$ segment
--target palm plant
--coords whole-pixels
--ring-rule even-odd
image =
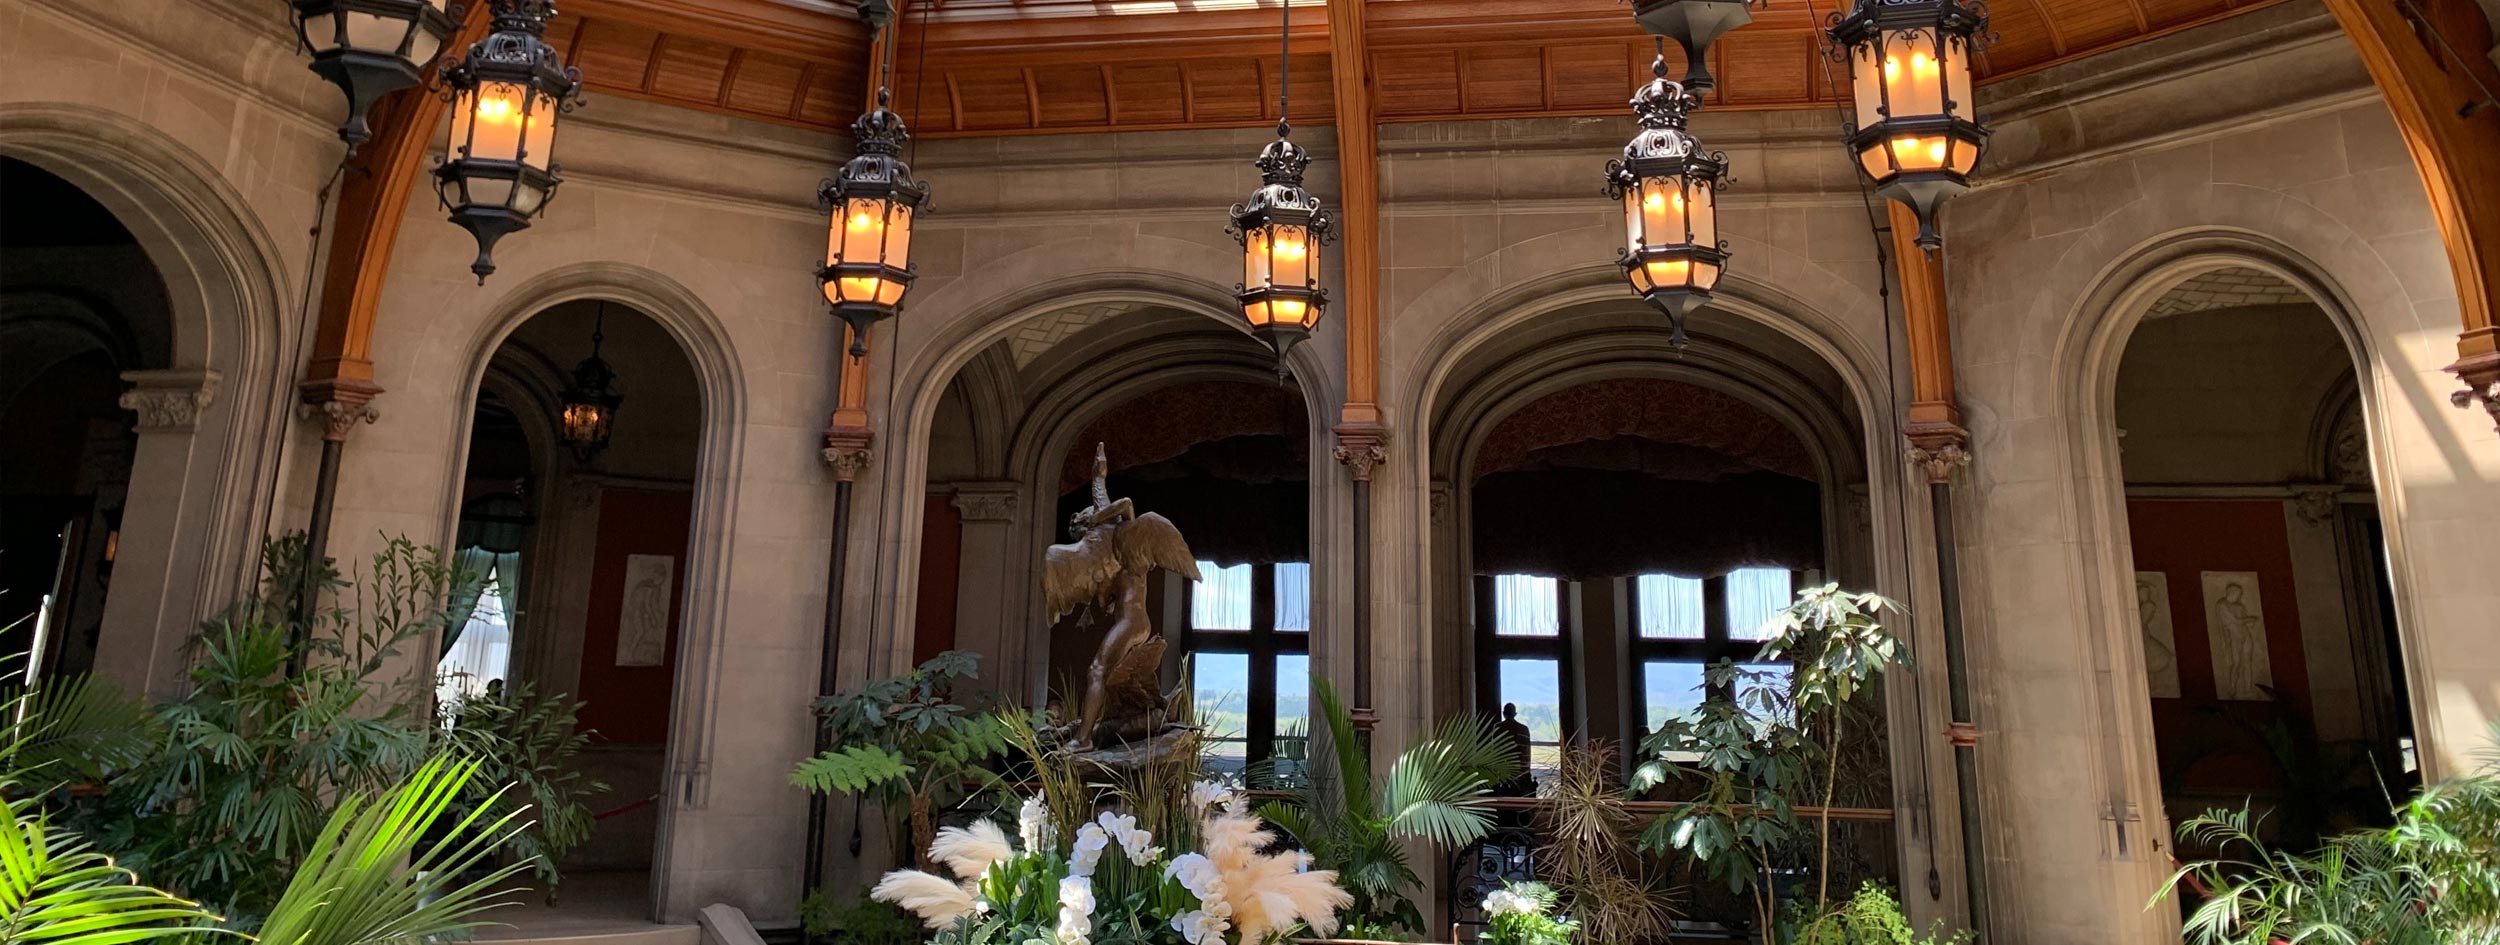
[[[481,769],[481,761],[435,757],[394,790],[376,799],[353,795],[340,803],[256,934],[262,945],[392,945],[443,940],[489,924],[478,917],[504,903],[506,882],[531,866],[532,857],[514,860],[470,880],[460,879],[485,866],[524,829],[519,811],[497,812],[493,803],[459,814],[459,800]]]
[[[1491,789],[1514,776],[1519,764],[1510,742],[1490,721],[1471,715],[1446,720],[1432,735],[1403,751],[1378,786],[1373,781],[1368,748],[1355,732],[1348,710],[1326,678],[1313,676],[1310,689],[1329,751],[1315,756],[1311,771],[1287,799],[1261,804],[1258,815],[1296,839],[1312,856],[1315,868],[1334,870],[1354,902],[1339,915],[1348,936],[1361,937],[1391,928],[1422,932],[1424,920],[1406,893],[1420,883],[1403,843],[1414,839],[1445,850],[1476,842],[1492,830]]]
[[[526,807],[534,811],[534,821],[517,833],[509,853],[536,862],[538,879],[547,886],[547,899],[552,902],[561,879],[557,865],[568,852],[589,838],[595,819],[584,798],[608,790],[605,783],[584,777],[572,761],[589,742],[591,734],[575,725],[582,702],[537,695],[527,682],[516,682],[501,694],[471,696],[448,709],[447,743],[460,755],[478,760],[483,766],[460,801],[459,810],[510,813]]]
[[[193,935],[218,919],[194,903],[137,883],[136,877],[68,831],[57,827],[28,800],[0,800],[8,815],[0,820],[0,942],[28,945],[118,945]]]
[[[954,686],[977,677],[979,655],[964,651],[946,651],[902,676],[870,681],[819,701],[817,708],[833,747],[800,763],[791,774],[791,783],[813,792],[867,795],[904,820],[910,849],[925,852],[935,834],[937,813],[967,797],[966,782],[995,783],[989,764],[1009,751],[1010,725],[999,713],[968,707],[955,699]]]

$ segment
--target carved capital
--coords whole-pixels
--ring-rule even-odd
[[[1017,494],[1013,488],[988,487],[984,488],[957,488],[950,501],[965,522],[1011,522],[1016,518]]]
[[[2444,369],[2454,374],[2466,385],[2465,389],[2453,392],[2451,396],[2452,405],[2462,408],[2479,404],[2492,418],[2496,429],[2500,429],[2500,353],[2483,353],[2462,358]]]
[[[1970,465],[1969,432],[1958,425],[1940,423],[1936,424],[1912,424],[1906,432],[1908,442],[1907,459],[1924,472],[1930,484],[1949,483],[1955,470]]]
[[[838,481],[850,482],[871,465],[872,455],[873,431],[864,426],[835,423],[824,431],[824,446],[821,452],[822,459],[834,472]]]
[[[343,442],[358,423],[370,424],[378,420],[379,412],[370,406],[372,400],[382,392],[382,388],[369,382],[342,377],[305,382],[298,386],[302,399],[298,414],[308,419],[317,418],[324,424],[323,439],[334,442]]]
[[[189,432],[195,427],[201,414],[213,401],[215,391],[221,380],[221,373],[208,369],[176,369],[172,370],[142,370],[123,372],[119,377],[135,386],[120,396],[118,406],[137,413],[137,431],[141,433],[168,432]]]
[[[2340,506],[2337,489],[2333,487],[2302,488],[2293,496],[2294,510],[2301,520],[2311,525],[2327,525],[2333,521]]]
[[[1361,483],[1370,483],[1375,468],[1385,461],[1386,428],[1375,424],[1344,424],[1335,428],[1337,443],[1332,453],[1337,462],[1348,467],[1354,480]]]

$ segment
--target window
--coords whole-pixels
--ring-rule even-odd
[[[1746,670],[1767,673],[1780,680],[1787,678],[1787,665],[1751,663],[1763,642],[1777,633],[1770,621],[1789,605],[1795,583],[1795,573],[1783,569],[1746,567],[1717,578],[1703,579],[1657,574],[1639,575],[1632,583],[1635,631],[1629,647],[1638,669],[1633,681],[1640,735],[1654,731],[1667,721],[1698,709],[1706,698],[1736,695],[1705,692],[1705,667],[1722,659],[1733,660]]]
[[[1193,707],[1198,723],[1207,730],[1211,768],[1239,774],[1253,765],[1273,759],[1279,777],[1297,777],[1305,765],[1309,712],[1310,567],[1304,562],[1219,566],[1209,561],[1198,561],[1201,579],[1190,585],[1187,634]]]
[[[489,691],[505,680],[509,671],[511,639],[501,568],[489,568],[468,618],[437,665],[436,705],[447,707]]]
[[[1512,706],[1530,734],[1530,769],[1549,770],[1559,762],[1562,745],[1572,730],[1576,705],[1566,671],[1570,664],[1564,583],[1556,578],[1514,574],[1479,579],[1480,621],[1492,631],[1480,639],[1479,684],[1482,703],[1499,715],[1504,706]]]

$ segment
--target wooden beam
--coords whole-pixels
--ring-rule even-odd
[[[1378,402],[1380,273],[1380,223],[1377,175],[1376,108],[1365,29],[1364,0],[1328,0],[1328,20],[1341,198],[1339,211],[1340,241],[1344,258],[1344,292],[1339,304],[1346,340],[1346,397],[1338,428],[1342,440],[1348,431],[1376,436],[1383,426]]]
[[[322,285],[315,337],[299,392],[306,403],[319,407],[334,404],[360,410],[380,389],[374,382],[372,335],[396,240],[403,226],[410,193],[423,173],[424,160],[446,103],[424,86],[390,94],[375,104],[369,117],[375,134],[350,161],[343,174]],[[439,65],[486,36],[490,22],[486,3],[472,4],[460,31],[445,46]]]
[[[2500,75],[2480,53],[2491,47],[2492,28],[2473,3],[2463,0],[2326,0],[2326,5],[2349,35],[2403,134],[2441,230],[2460,308],[2459,360],[2447,368],[2468,385],[2452,397],[2458,406],[2483,405],[2500,427],[2500,321],[2496,321],[2494,291],[2500,291],[2500,105],[2488,104],[2461,115],[2468,104],[2486,101],[2485,87],[2500,88]],[[2407,16],[2408,9],[2424,11],[2431,23],[2418,23]]]
[[[1947,296],[1942,268],[1942,250],[1931,255],[1915,241],[1920,228],[1914,212],[1902,202],[1886,200],[1892,256],[1901,289],[1900,294],[1911,372],[1912,399],[1904,429],[1913,459],[1924,465],[1932,481],[1941,483],[1961,460],[1933,464],[1933,458],[1960,457],[1966,461],[1969,437],[1958,408]]]

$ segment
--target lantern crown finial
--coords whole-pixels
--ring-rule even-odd
[[[1280,133],[1279,138],[1264,147],[1254,162],[1265,184],[1299,186],[1312,159],[1306,150]]]
[[[1642,127],[1648,129],[1682,129],[1686,127],[1689,113],[1700,105],[1699,98],[1684,85],[1668,78],[1665,58],[1662,53],[1654,60],[1652,81],[1639,90],[1630,102]]]
[[[852,125],[857,152],[891,155],[900,153],[901,146],[910,139],[908,127],[899,115],[890,109],[890,90],[881,86],[877,92],[876,106],[860,116]]]

